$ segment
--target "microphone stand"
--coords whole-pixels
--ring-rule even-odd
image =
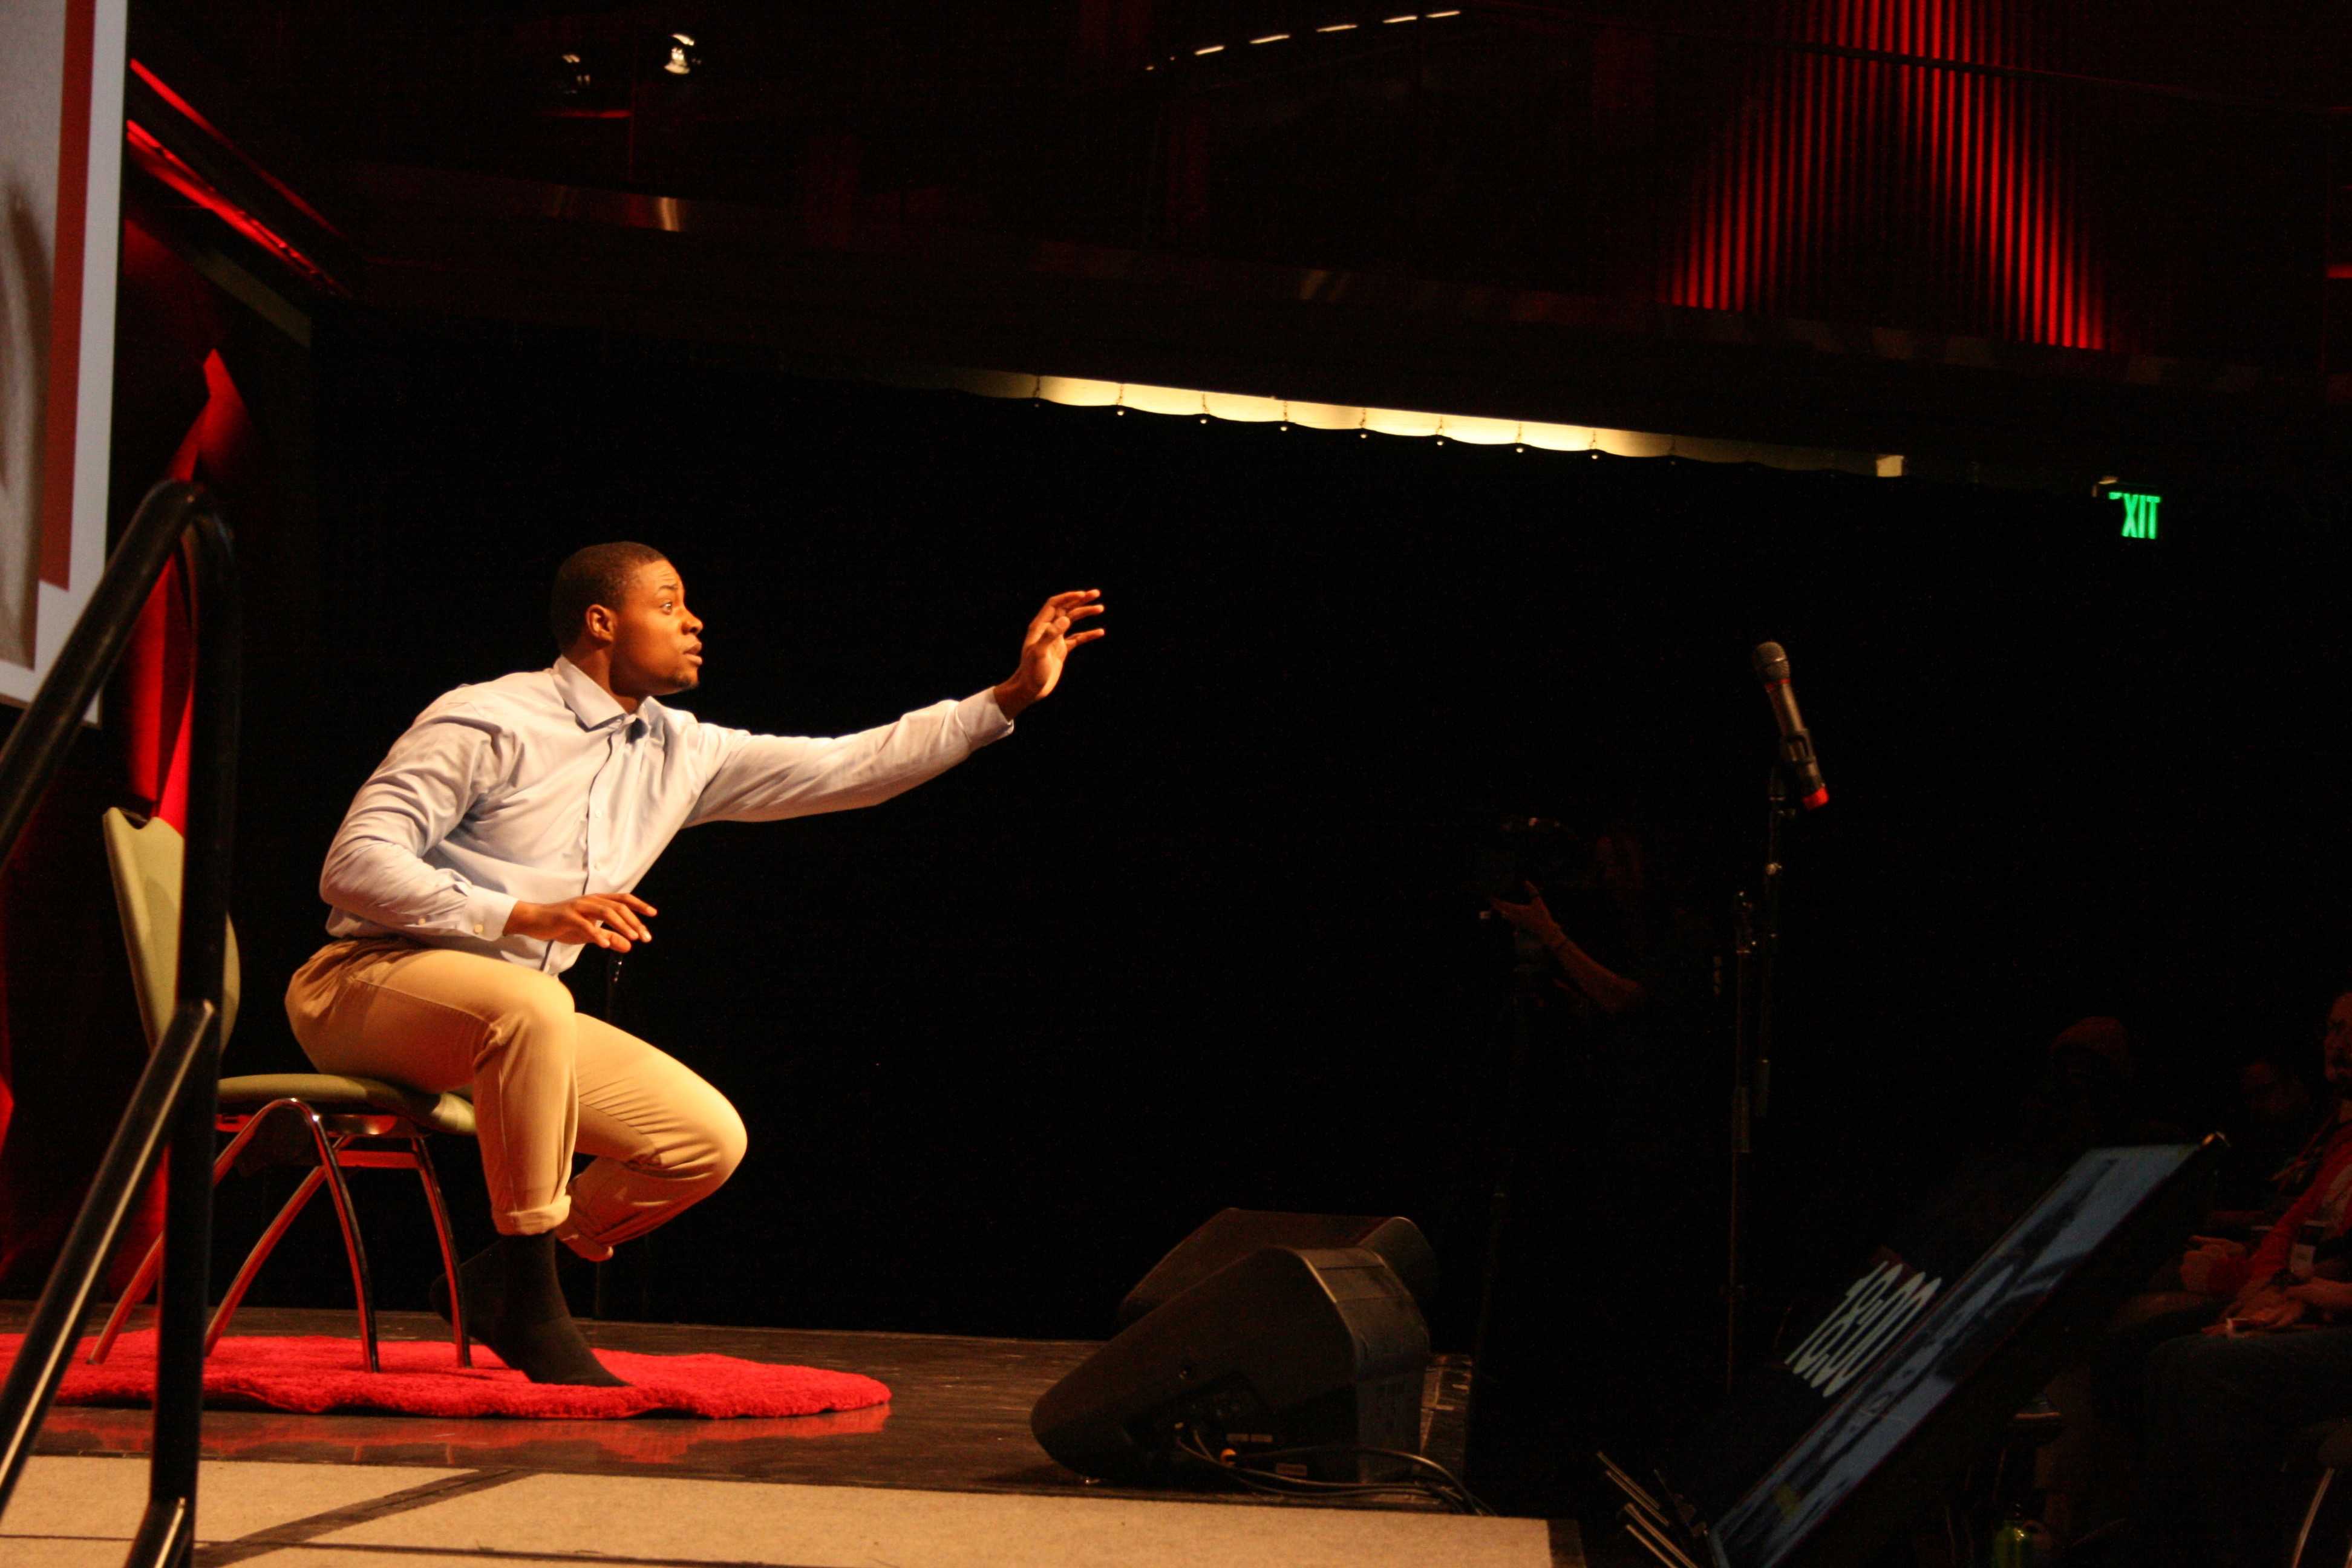
[[[1510,1227],[1510,1211],[1517,1178],[1528,1095],[1528,1078],[1535,1047],[1535,1016],[1541,967],[1527,938],[1515,930],[1508,1050],[1504,1104],[1496,1129],[1498,1142],[1487,1199],[1486,1226],[1472,1348],[1473,1379],[1484,1379],[1484,1388],[1475,1382],[1465,1426],[1475,1433],[1483,1413],[1491,1425],[1495,1379],[1488,1359],[1490,1335],[1501,1274],[1503,1251]],[[1480,1431],[1475,1437],[1465,1434],[1465,1449],[1472,1452],[1472,1463],[1482,1468],[1493,1438]],[[1507,1375],[1517,1376],[1517,1367],[1506,1367]]]
[[[1726,1253],[1725,1324],[1725,1377],[1728,1391],[1739,1365],[1741,1318],[1748,1289],[1743,1268],[1744,1228],[1755,1123],[1764,1121],[1769,1113],[1775,969],[1780,942],[1783,826],[1795,817],[1783,767],[1777,763],[1769,774],[1765,861],[1758,898],[1743,890],[1734,895],[1735,1016],[1729,1127],[1729,1191]]]

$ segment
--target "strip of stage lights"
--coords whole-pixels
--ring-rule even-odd
[[[1904,456],[1440,413],[1344,405],[1192,389],[1010,372],[966,371],[950,374],[947,384],[982,395],[1181,417],[1298,426],[1318,430],[1419,438],[1557,452],[1636,458],[1671,457],[1710,462],[1751,463],[1788,469],[1834,469],[1866,476],[1898,478],[1904,474]]]
[[[1361,20],[1338,20],[1313,27],[1309,37],[1342,34],[1420,22],[1443,20],[1461,16],[1461,9],[1449,8],[1425,12],[1388,14]],[[1283,31],[1247,37],[1244,47],[1261,47],[1288,42],[1302,35]],[[1229,48],[1226,42],[1215,42],[1189,48],[1191,57],[1201,59],[1223,54]],[[1160,61],[1145,63],[1145,71],[1158,70]],[[1167,63],[1179,62],[1181,55],[1171,54],[1165,57]]]

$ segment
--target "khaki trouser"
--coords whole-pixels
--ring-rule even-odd
[[[495,959],[383,937],[333,942],[295,973],[285,998],[293,1034],[321,1071],[383,1079],[433,1092],[472,1084],[481,1155],[495,1225],[501,1234],[555,1232],[572,1249],[592,1259],[610,1257],[613,1245],[652,1230],[722,1184],[742,1158],[746,1139],[740,1115],[716,1089],[669,1055],[575,1008],[570,992],[553,976]],[[576,1178],[571,1173],[575,1149],[596,1157]]]

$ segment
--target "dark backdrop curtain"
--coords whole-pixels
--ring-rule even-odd
[[[448,686],[545,663],[542,594],[554,562],[584,540],[636,536],[672,552],[710,630],[702,716],[761,730],[837,733],[1000,678],[1035,600],[1059,586],[1103,586],[1113,632],[1006,745],[879,811],[686,834],[648,882],[661,939],[629,966],[624,1022],[690,1060],[744,1109],[754,1148],[730,1187],[646,1247],[634,1311],[680,1320],[1088,1336],[1159,1253],[1223,1205],[1414,1215],[1447,1268],[1439,1342],[1467,1342],[1506,980],[1475,886],[1500,813],[1641,821],[1660,874],[1716,936],[1729,892],[1754,877],[1771,729],[1747,655],[1762,637],[1787,645],[1836,798],[1794,841],[1776,1112],[1759,1160],[1759,1283],[1785,1293],[1838,1275],[1874,1227],[2016,1107],[2053,1033],[2087,1012],[2126,1017],[2180,1121],[2210,1120],[2241,1044],[2301,1043],[2345,953],[2345,847],[2329,737],[2347,688],[2333,590],[2341,552],[2305,497],[2174,495],[2157,542],[2122,542],[2112,506],[2089,500],[1661,460],[1627,461],[1162,419],[817,381],[610,342],[323,318],[309,361],[239,329],[220,350],[260,438],[281,519],[244,529],[252,643],[236,905],[251,992],[232,1070],[298,1065],[270,999],[320,938],[317,865],[352,791],[411,715]],[[385,1305],[422,1305],[428,1233],[403,1193],[370,1206]],[[341,1301],[327,1237],[313,1270],[289,1247],[256,1300]],[[110,910],[71,912],[75,964],[119,968]],[[1605,1289],[1638,1258],[1566,1258],[1562,1288]],[[488,1234],[471,1163],[453,1160],[460,1226]],[[1565,1094],[1534,1119],[1572,1142],[1593,1110]],[[20,900],[7,911],[11,973],[28,942]]]
[[[2297,1040],[2342,952],[2336,786],[2318,745],[2346,692],[2326,578],[2336,547],[2289,497],[2174,496],[2163,540],[2124,542],[2112,502],[1674,461],[1601,460],[888,391],[516,332],[484,344],[371,331],[322,345],[321,699],[282,775],[253,774],[247,800],[274,824],[241,895],[258,973],[284,974],[317,941],[316,861],[352,790],[410,715],[447,686],[546,661],[539,605],[553,563],[586,539],[641,537],[677,557],[712,647],[698,713],[756,729],[835,733],[1000,677],[1022,619],[1048,589],[1102,585],[1113,631],[1009,744],[878,812],[686,834],[649,881],[662,939],[629,970],[627,1023],[691,1059],[745,1108],[754,1151],[731,1187],[646,1250],[658,1264],[646,1310],[692,1319],[1087,1334],[1158,1254],[1221,1205],[1414,1213],[1433,1229],[1451,1274],[1439,1337],[1465,1338],[1503,979],[1472,883],[1499,813],[1641,819],[1680,896],[1712,923],[1758,861],[1770,724],[1747,661],[1757,639],[1785,643],[1837,797],[1793,842],[1778,1112],[1765,1144],[1762,1270],[1820,1279],[2022,1091],[2051,1034],[2085,1012],[2125,1015],[2149,1040],[2148,1075],[2196,1108],[2239,1040]]]

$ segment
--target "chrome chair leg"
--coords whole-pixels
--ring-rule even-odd
[[[371,1273],[341,1158],[352,1135],[328,1134],[319,1113],[306,1102],[291,1098],[270,1101],[249,1113],[214,1163],[212,1180],[216,1187],[265,1122],[280,1110],[295,1110],[308,1124],[319,1162],[283,1205],[247,1256],[208,1322],[205,1354],[211,1355],[253,1281],[295,1219],[323,1184],[330,1190],[350,1263],[366,1369],[381,1371]],[[424,1131],[412,1126],[406,1134],[412,1165],[423,1183],[452,1298],[451,1330],[459,1365],[471,1368],[470,1337],[464,1317],[453,1238],[445,1205]],[[151,1291],[161,1268],[163,1244],[160,1237],[150,1247],[129,1286],[116,1303],[87,1359],[91,1365],[104,1363],[131,1313]],[[361,1163],[397,1163],[391,1156],[355,1156]]]
[[[327,1180],[324,1167],[314,1167],[304,1178],[247,1255],[212,1317],[204,1349],[208,1359],[257,1274],[291,1224]]]
[[[2288,1568],[2299,1568],[2312,1531],[2336,1472],[2331,1468],[2323,1472],[2315,1486],[2288,1559]]]
[[[361,1327],[365,1370],[373,1373],[381,1371],[369,1271],[361,1240],[356,1215],[337,1154],[343,1141],[331,1140],[316,1112],[304,1105],[305,1121],[309,1123],[342,1233],[351,1267]]]
[[[419,1175],[432,1215],[449,1290],[452,1332],[458,1365],[470,1368],[473,1363],[452,1237],[436,1169],[428,1151],[426,1135],[422,1131],[412,1131],[410,1137]]]
[[[163,1238],[159,1236],[150,1247],[140,1267],[112,1310],[87,1360],[89,1365],[103,1363],[131,1311],[145,1300],[161,1270]],[[216,1188],[268,1115],[282,1107],[299,1104],[290,1099],[270,1101],[251,1115],[215,1162],[212,1180]]]

